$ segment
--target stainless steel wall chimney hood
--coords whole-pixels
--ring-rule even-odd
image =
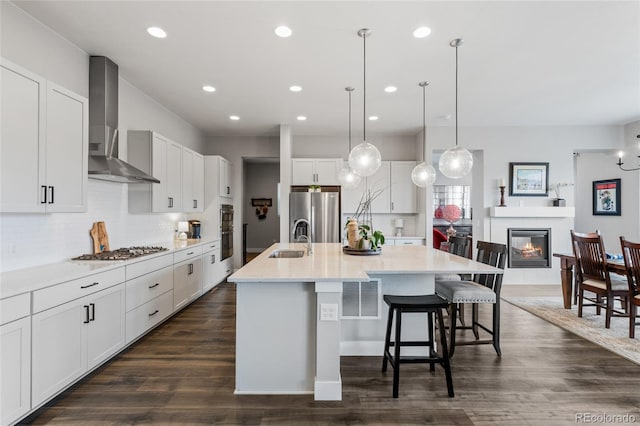
[[[89,145],[88,174],[89,178],[104,180],[122,183],[161,183],[158,179],[119,159],[118,154],[118,66],[107,57],[93,55],[90,60],[89,93]]]

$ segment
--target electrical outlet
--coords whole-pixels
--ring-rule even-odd
[[[338,304],[320,304],[320,321],[338,321]]]

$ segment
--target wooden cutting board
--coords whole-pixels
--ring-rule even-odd
[[[102,222],[94,222],[92,227],[90,231],[90,234],[93,240],[93,254],[100,253],[106,251],[110,251],[108,236],[105,223],[101,221]]]

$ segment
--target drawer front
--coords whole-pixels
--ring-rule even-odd
[[[202,250],[205,254],[206,253],[213,250],[220,249],[221,246],[220,241],[221,240],[218,240],[202,245]]]
[[[27,316],[31,314],[31,302],[30,293],[25,293],[23,294],[0,300],[0,325],[8,323]]]
[[[122,267],[114,269],[63,283],[33,292],[33,314],[62,304],[107,288],[125,281],[125,268]]]
[[[395,240],[395,245],[424,245],[424,240],[422,239],[399,239]]]
[[[173,258],[171,254],[161,256],[147,260],[138,262],[131,265],[126,265],[126,281],[132,280],[132,279],[152,272],[173,264]]]
[[[188,259],[194,258],[202,254],[202,246],[197,246],[174,253],[174,262],[175,264],[179,263]]]
[[[173,289],[173,266],[168,266],[164,268],[136,278],[132,280],[128,280],[126,284],[126,311],[128,312],[148,302],[169,290]]]
[[[127,344],[134,340],[145,332],[153,327],[173,313],[173,291],[170,290],[145,304],[134,309],[126,314],[126,340]]]

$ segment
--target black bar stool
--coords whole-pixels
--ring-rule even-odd
[[[445,371],[448,393],[449,397],[454,397],[454,393],[445,332],[442,310],[448,308],[448,302],[435,294],[433,295],[407,296],[384,295],[383,298],[389,307],[389,312],[386,333],[382,368],[382,372],[387,371],[387,361],[394,368],[393,389],[393,398],[398,398],[399,378],[399,368],[401,363],[430,363],[430,371],[434,371],[436,362],[441,364]],[[403,313],[427,313],[428,323],[428,341],[401,341],[401,325]],[[401,346],[428,346],[429,356],[400,356],[400,350]],[[441,355],[434,350],[434,340],[433,317],[434,312],[437,317],[441,340]],[[394,311],[396,316],[395,341],[390,341]],[[394,354],[392,355],[389,350],[390,345],[394,347]]]

